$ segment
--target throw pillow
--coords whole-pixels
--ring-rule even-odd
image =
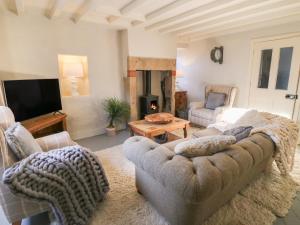
[[[236,138],[234,136],[220,135],[215,135],[213,136],[207,136],[188,140],[180,143],[175,146],[175,150],[174,150],[176,154],[186,156],[184,157],[189,157],[208,156],[224,150],[228,148],[228,147],[236,142]]]
[[[23,159],[32,154],[38,152],[42,152],[41,148],[29,131],[25,128],[19,123],[15,123],[5,131],[5,136],[8,144],[11,149],[16,155],[19,159]]]
[[[223,93],[210,92],[209,94],[208,92],[207,102],[206,100],[205,108],[213,110],[215,110],[217,107],[224,106],[225,102],[226,95],[227,94]]]
[[[250,133],[253,128],[252,126],[241,126],[227,130],[222,133],[225,135],[230,135],[235,136],[237,142],[243,139],[248,137]]]

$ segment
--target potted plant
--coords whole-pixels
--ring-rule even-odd
[[[108,98],[104,100],[103,104],[104,110],[107,114],[108,119],[109,123],[107,127],[106,128],[106,132],[108,136],[112,136],[116,134],[116,126],[125,121],[129,119],[130,115],[130,107],[128,103],[119,99],[115,97],[111,98]]]

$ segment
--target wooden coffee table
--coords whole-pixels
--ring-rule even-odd
[[[169,133],[178,129],[183,129],[185,139],[187,136],[187,129],[189,125],[190,122],[186,120],[178,118],[175,117],[173,121],[169,123],[165,124],[158,124],[150,123],[144,120],[141,120],[129,122],[130,131],[132,136],[135,134],[143,136],[150,138],[167,133]]]

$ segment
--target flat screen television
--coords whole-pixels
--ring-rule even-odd
[[[16,121],[21,121],[25,120],[42,115],[58,111],[62,109],[60,92],[58,79],[39,79],[35,80],[7,80],[2,82],[4,89],[5,96],[7,105],[13,112],[15,116]]]

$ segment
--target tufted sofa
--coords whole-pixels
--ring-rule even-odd
[[[233,106],[237,92],[237,88],[235,87],[228,86],[224,85],[207,85],[205,88],[205,101],[193,102],[190,103],[189,116],[189,121],[194,124],[197,125],[206,127],[210,124],[214,123],[218,115],[225,109]],[[220,107],[218,107],[214,110],[209,109],[205,108],[205,104],[207,100],[208,95],[210,92],[223,93],[226,95],[225,101],[225,105]]]
[[[256,178],[270,165],[275,147],[271,139],[263,134],[255,134],[233,145],[228,149],[222,152],[209,156],[189,158],[174,154],[174,146],[185,139],[179,140],[162,145],[160,145],[147,138],[135,136],[130,138],[124,143],[123,148],[128,159],[134,163],[136,168],[136,185],[138,190],[156,209],[165,218],[173,225],[199,225],[204,221],[242,189]]]

